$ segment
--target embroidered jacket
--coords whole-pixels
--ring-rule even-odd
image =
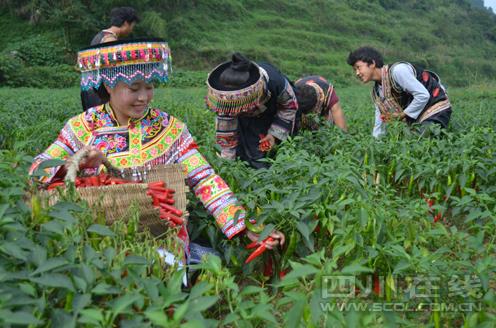
[[[245,212],[243,208],[237,204],[237,200],[233,193],[221,177],[217,175],[207,161],[199,152],[196,144],[184,123],[164,112],[157,109],[148,109],[141,119],[130,119],[128,126],[119,126],[111,108],[108,104],[95,107],[70,119],[64,127],[55,142],[51,145],[41,154],[36,157],[30,169],[30,173],[34,172],[43,161],[50,159],[66,159],[85,146],[91,145],[100,149],[114,166],[118,168],[139,167],[145,165],[151,165],[179,163],[183,165],[187,174],[187,183],[206,208],[209,213],[214,216],[217,224],[224,234],[230,239],[245,228],[244,222]],[[48,176],[42,178],[40,182],[49,183],[54,178],[60,167],[46,169]],[[234,219],[238,209],[240,213],[238,222],[234,226]]]
[[[258,151],[259,134],[271,134],[280,140],[284,140],[294,132],[295,124],[297,117],[298,104],[292,87],[287,78],[274,67],[267,63],[260,63],[258,64],[266,82],[265,101],[264,105],[257,108],[249,113],[243,113],[238,116],[228,115],[216,115],[216,139],[221,148],[221,157],[234,160],[237,155],[243,158],[242,154],[251,159],[256,160],[264,157],[264,154]]]

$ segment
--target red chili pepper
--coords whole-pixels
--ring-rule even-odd
[[[83,187],[87,187],[90,186],[90,182],[88,178],[86,176],[85,178],[81,178],[81,182]]]
[[[150,191],[162,193],[167,193],[167,189],[162,187],[149,187],[148,190]]]
[[[89,181],[91,186],[99,186],[100,184],[99,178],[96,176],[91,176],[90,178],[89,176]]]
[[[166,194],[160,193],[155,192],[151,191],[151,196],[156,198],[161,202],[166,202],[164,201],[168,198]]]
[[[148,188],[151,189],[158,188],[162,189],[165,188],[165,182],[163,181],[154,181],[156,182],[152,182],[148,183]]]
[[[169,213],[168,212],[166,218],[174,223],[178,225],[183,225],[184,221],[183,219],[173,214]]]
[[[439,213],[434,217],[434,223],[438,222],[441,218],[442,216],[441,212],[437,212]]]
[[[106,174],[102,173],[98,176],[100,184],[103,185],[107,185],[107,183],[109,179],[109,178]]]
[[[162,196],[165,194],[162,192],[151,189],[148,189],[146,193],[148,195],[154,197]]]
[[[171,319],[174,317],[175,309],[173,305],[170,305],[166,311],[167,313],[168,318]]]
[[[374,273],[373,278],[373,291],[375,295],[379,296],[380,294],[381,289],[379,277],[378,275]]]
[[[130,183],[130,181],[122,179],[116,178],[111,178],[110,180],[110,184],[125,184]]]
[[[275,240],[271,237],[269,237],[263,241],[262,242],[260,246],[253,252],[250,255],[246,260],[245,263],[246,264],[250,262],[257,257],[263,253],[266,249],[266,243],[269,241],[273,241]]]
[[[173,214],[161,208],[160,209],[160,218],[162,219],[166,219],[173,224],[174,227],[176,224],[180,225],[184,224],[184,219]]]
[[[252,242],[245,247],[247,249],[252,249],[256,247],[257,247],[258,243],[257,241],[254,241]]]
[[[168,204],[169,205],[173,205],[175,204],[175,200],[172,198],[169,197],[165,199],[162,203]]]
[[[180,210],[174,207],[167,204],[161,203],[160,202],[160,207],[167,211],[168,211],[173,214],[178,216],[182,216],[183,214],[184,213]]]
[[[259,246],[254,252],[250,254],[250,256],[246,259],[245,264],[247,264],[260,255],[266,250],[266,246],[267,245],[263,244]]]
[[[152,203],[154,207],[159,207],[160,202],[157,198],[152,196]]]
[[[259,142],[259,147],[258,147],[261,152],[266,152],[270,150],[271,148],[271,146],[270,141],[266,140]],[[259,134],[259,139],[262,140],[267,136],[263,134]]]
[[[271,277],[273,274],[273,263],[272,258],[273,257],[269,256],[264,264],[264,276],[269,277]]]
[[[269,141],[264,141],[258,145],[260,146],[258,147],[261,152],[266,152],[270,150],[271,149],[271,145]]]

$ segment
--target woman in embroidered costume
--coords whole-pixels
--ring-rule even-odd
[[[407,62],[398,62],[392,65],[384,65],[382,55],[375,49],[368,47],[362,47],[350,53],[347,61],[354,69],[358,78],[364,83],[373,81],[372,98],[375,104],[375,123],[372,136],[377,137],[385,132],[385,123],[391,119],[397,119],[405,121],[409,124],[420,123],[422,131],[430,124],[436,124],[445,129],[449,122],[452,110],[446,91],[437,74],[417,67]]]
[[[78,62],[82,75],[81,86],[83,90],[104,85],[110,99],[109,103],[91,108],[87,111],[70,119],[60,133],[56,141],[34,160],[30,172],[34,172],[41,163],[50,159],[70,160],[71,156],[84,149],[91,148],[91,153],[80,166],[87,174],[96,173],[105,155],[116,168],[144,167],[159,164],[178,163],[184,165],[187,173],[187,183],[209,212],[215,219],[218,226],[229,239],[245,231],[244,218],[245,210],[237,204],[237,199],[222,178],[216,174],[204,157],[199,153],[197,145],[183,122],[163,111],[148,106],[153,97],[153,82],[167,82],[170,63],[170,51],[167,43],[159,39],[142,39],[124,42],[118,41],[99,45],[84,49],[78,53]],[[65,175],[65,166],[46,169],[47,175],[39,181],[46,184]],[[267,245],[271,248],[284,243],[284,235],[275,230],[271,235],[275,240]],[[189,240],[185,224],[178,235],[184,243],[187,255]],[[246,236],[254,242],[259,236],[247,231]],[[240,209],[239,221],[235,224],[235,214]]]
[[[223,63],[210,72],[207,82],[208,92],[206,99],[206,104],[208,108],[216,113],[216,139],[221,148],[221,157],[228,159],[233,159],[237,157],[247,162],[254,168],[268,167],[268,163],[259,161],[266,156],[268,150],[273,147],[276,141],[282,141],[296,132],[296,126],[298,106],[293,88],[287,78],[274,67],[267,63],[254,63],[238,53],[232,55],[232,61]],[[269,144],[268,149],[260,148],[261,144]]]
[[[295,92],[298,103],[299,109],[302,115],[301,120],[301,128],[305,129],[316,130],[319,128],[318,119],[321,117],[330,122],[335,124],[346,133],[347,129],[345,117],[333,85],[322,76],[308,76],[300,79],[295,82]]]

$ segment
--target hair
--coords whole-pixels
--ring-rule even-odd
[[[298,104],[300,110],[305,114],[311,111],[315,105],[317,101],[317,93],[314,87],[306,84],[301,85],[297,85],[294,89]]]
[[[220,74],[219,81],[224,86],[233,88],[240,87],[248,81],[250,77],[250,69],[253,64],[252,62],[240,53],[233,53],[230,67],[226,69]]]
[[[383,67],[384,63],[383,57],[380,52],[373,48],[365,46],[357,49],[349,54],[347,61],[348,64],[352,66],[358,61],[362,61],[370,65],[371,64],[375,63],[376,67],[379,68]]]
[[[140,20],[134,8],[130,7],[116,7],[111,10],[110,16],[111,22],[111,26],[115,26],[120,27],[126,22],[130,24],[134,22],[139,22]]]
[[[110,95],[107,91],[103,82],[97,89],[93,88],[99,97],[102,101],[104,103],[108,102],[110,99]]]

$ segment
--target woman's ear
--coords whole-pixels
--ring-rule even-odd
[[[110,87],[105,84],[102,83],[105,89],[109,95],[111,94],[112,90]]]

